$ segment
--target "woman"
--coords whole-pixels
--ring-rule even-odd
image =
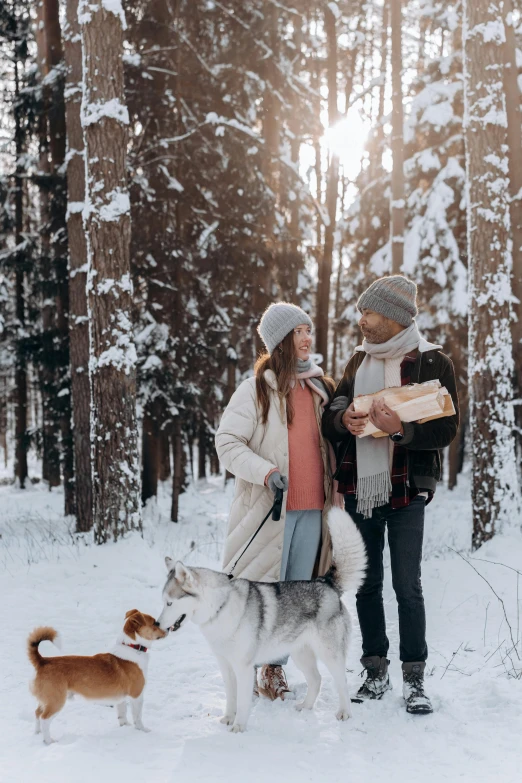
[[[234,575],[257,581],[310,580],[317,559],[319,576],[326,572],[330,559],[330,540],[323,519],[333,496],[328,446],[321,434],[322,410],[333,392],[334,382],[324,377],[322,370],[311,362],[312,321],[302,309],[288,302],[270,305],[263,316],[257,329],[268,351],[256,361],[254,376],[244,381],[233,395],[223,415],[216,437],[216,448],[220,461],[236,478],[235,493],[230,514],[224,558],[224,569],[229,570],[248,543],[273,504],[276,488],[285,491],[280,522],[269,519],[242,557],[234,571]],[[283,698],[289,691],[282,665],[286,660],[262,666],[258,679],[259,691],[271,699]]]

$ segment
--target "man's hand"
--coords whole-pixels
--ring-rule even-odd
[[[368,421],[368,415],[363,412],[356,412],[354,408],[354,404],[353,401],[344,413],[342,417],[342,422],[344,426],[349,432],[355,436],[357,436],[362,433]]]
[[[387,406],[383,398],[379,398],[373,402],[369,414],[369,418],[371,423],[380,430],[390,435],[399,432],[404,433],[402,422],[398,414]]]

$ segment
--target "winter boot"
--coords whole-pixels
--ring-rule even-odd
[[[433,708],[429,698],[426,695],[424,691],[424,678],[425,662],[410,662],[402,664],[403,678],[403,695],[405,700],[407,712],[411,714],[429,714],[433,712]]]
[[[263,665],[258,676],[258,693],[274,701],[278,698],[285,700],[286,694],[290,694],[290,691],[283,668],[279,665]]]
[[[388,669],[389,662],[385,657],[373,656],[361,658],[361,662],[364,668],[360,676],[366,675],[366,679],[355,695],[350,700],[355,703],[361,703],[368,700],[380,700],[385,692],[392,689],[392,685],[389,678]]]

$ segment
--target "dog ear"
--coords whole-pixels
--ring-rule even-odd
[[[177,561],[175,565],[175,577],[178,582],[182,585],[191,586],[194,582],[194,576],[193,572],[180,561]]]
[[[136,635],[139,631],[142,626],[146,624],[145,619],[141,612],[133,610],[128,617],[124,625],[123,632],[129,637],[134,640],[136,640]]]
[[[125,618],[127,618],[134,614],[136,614],[140,612],[136,609],[133,609],[126,612]]]
[[[166,558],[165,556],[165,562],[167,569],[168,573],[169,572],[173,569],[174,565],[174,563],[173,559],[167,556]]]

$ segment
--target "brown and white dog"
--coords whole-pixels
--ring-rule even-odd
[[[50,721],[63,707],[67,698],[76,694],[92,700],[110,701],[116,704],[120,726],[127,725],[127,698],[131,701],[134,724],[137,729],[147,731],[142,722],[143,693],[146,681],[148,661],[147,649],[152,641],[165,637],[168,632],[160,629],[153,618],[134,609],[127,613],[122,633],[112,651],[91,656],[61,656],[45,658],[41,655],[38,648],[41,641],[50,641],[58,645],[58,633],[51,627],[38,627],[28,637],[28,656],[36,671],[36,677],[30,689],[38,701],[36,712],[36,733],[42,732],[45,744],[51,744],[53,740],[50,735]]]

